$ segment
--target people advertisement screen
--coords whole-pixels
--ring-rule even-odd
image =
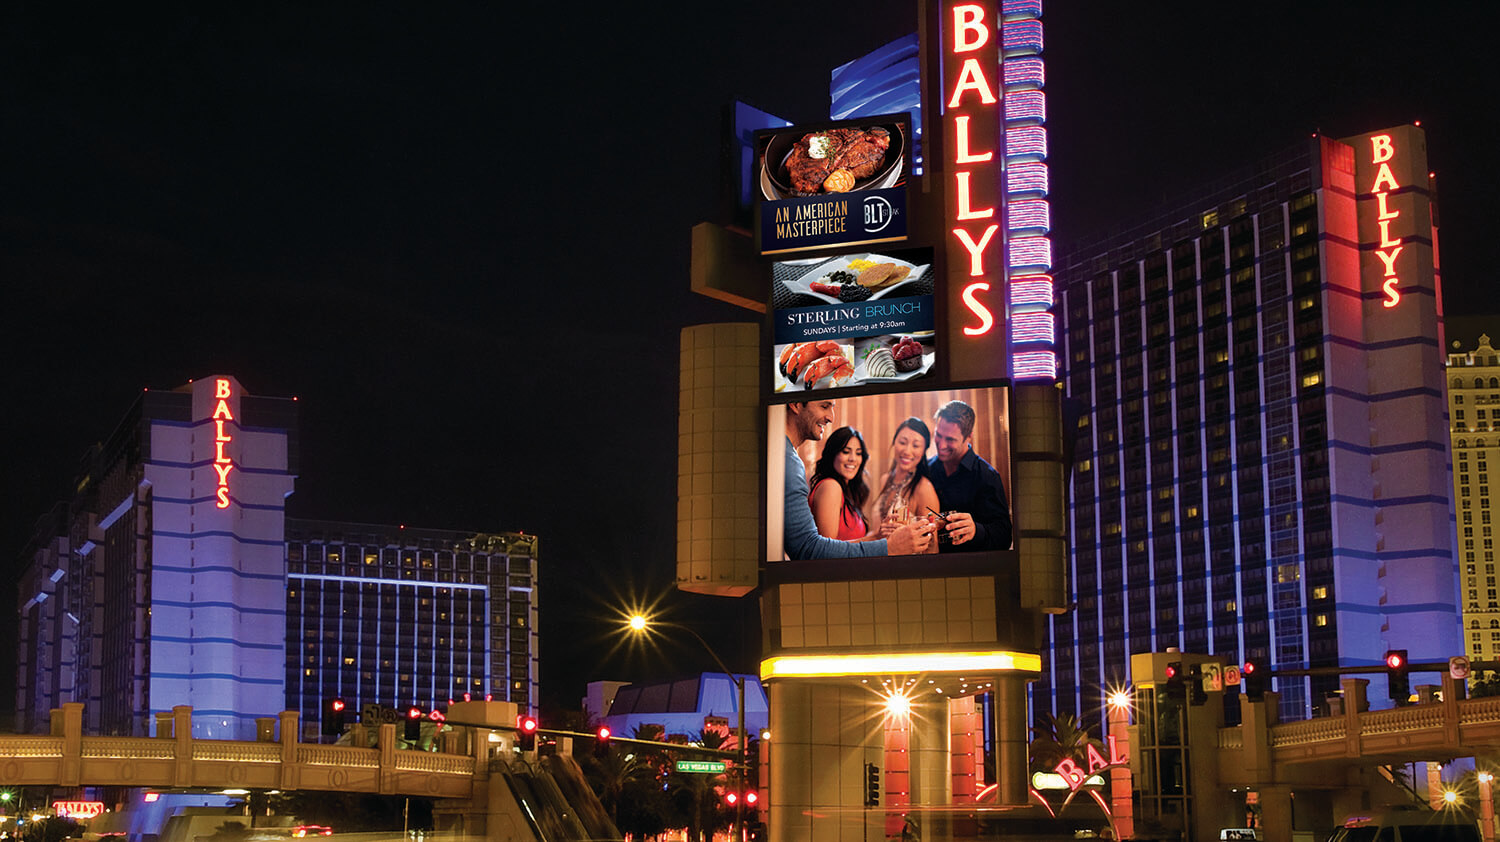
[[[1013,548],[1009,391],[1003,385],[829,398],[816,392],[768,407],[767,494],[767,558],[769,562],[826,559],[1006,551]]]
[[[756,233],[761,255],[896,242],[907,239],[907,182],[911,167],[911,121],[906,113],[757,132],[759,205]]]
[[[898,385],[914,379],[932,376],[939,351],[935,331],[934,295],[936,274],[930,248],[847,253],[808,259],[779,261],[772,263],[772,334],[770,368],[771,390],[778,395],[859,386]]]

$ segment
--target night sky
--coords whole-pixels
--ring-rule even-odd
[[[546,707],[577,707],[585,680],[665,678],[714,666],[688,644],[656,659],[614,648],[605,622],[621,604],[654,600],[700,628],[733,668],[754,668],[754,605],[673,592],[678,331],[685,323],[747,319],[747,313],[687,292],[689,227],[720,216],[721,108],[736,96],[793,121],[826,119],[828,70],[915,29],[915,5],[772,2],[643,7],[637,4],[449,7],[391,3],[150,9],[102,4],[14,3],[0,15],[0,331],[6,345],[0,556],[8,606],[33,521],[69,492],[84,449],[107,437],[142,388],[168,389],[207,374],[233,373],[251,393],[299,397],[303,461],[290,516],[542,535],[543,696]],[[1119,4],[1052,0],[1045,17],[1055,239],[1134,220],[1140,209],[1319,131],[1336,137],[1420,119],[1438,177],[1444,293],[1450,314],[1500,313],[1488,260],[1500,183],[1495,147],[1500,76],[1489,59],[1500,6],[1393,3]],[[11,705],[12,653],[0,648],[0,711]],[[1449,328],[1471,344],[1481,325],[1500,334],[1500,317]]]

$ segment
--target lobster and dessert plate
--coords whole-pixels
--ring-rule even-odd
[[[830,340],[787,344],[776,348],[777,358],[774,374],[774,389],[777,393],[842,387],[870,383],[898,382],[928,374],[936,355],[916,338],[919,334],[862,339],[853,345]]]

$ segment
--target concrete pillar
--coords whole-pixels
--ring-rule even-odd
[[[1265,840],[1291,840],[1293,831],[1293,816],[1291,790],[1285,786],[1263,786],[1258,789],[1258,796],[1261,809],[1261,828]]]
[[[922,693],[912,698],[910,711],[911,731],[908,760],[910,768],[912,803],[917,806],[947,808],[953,804],[950,749],[951,729],[947,697],[933,693]],[[942,810],[923,810],[919,819],[921,838],[926,842],[944,842],[953,838],[950,813]]]
[[[1133,779],[1130,765],[1124,764],[1111,767],[1108,774],[1112,822],[1115,839],[1129,839],[1134,837]],[[1130,704],[1118,705],[1110,704],[1108,708],[1108,736],[1114,738],[1114,756],[1128,758],[1132,755],[1129,734]]]
[[[993,677],[995,750],[997,767],[995,778],[997,784],[996,805],[1025,806],[1029,801],[1028,756],[1028,728],[1025,687],[1026,678],[1003,673]]]
[[[278,714],[279,724],[279,740],[281,747],[281,789],[295,789],[299,786],[297,749],[300,734],[299,723],[300,714],[296,711],[283,711]]]
[[[81,752],[83,703],[69,702],[62,705],[60,716],[54,717],[53,723],[54,729],[60,721],[62,726],[63,746],[63,770],[60,782],[63,786],[78,786],[82,783],[81,776]]]
[[[172,708],[173,731],[175,744],[174,785],[180,787],[192,787],[192,775],[194,766],[192,745],[193,741],[192,722],[192,706],[179,705]]]
[[[1477,776],[1480,801],[1480,826],[1483,842],[1495,842],[1495,826],[1492,785],[1493,787],[1493,777],[1489,772],[1480,771]]]
[[[771,752],[768,822],[768,838],[784,842],[858,842],[882,839],[881,811],[864,809],[865,763],[882,764],[883,704],[881,696],[869,687],[852,682],[847,684],[794,679],[774,681],[768,688],[769,717],[774,729],[775,751]]]

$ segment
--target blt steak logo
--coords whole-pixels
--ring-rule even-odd
[[[888,200],[880,196],[867,196],[863,202],[863,220],[865,232],[872,233],[879,232],[886,228],[894,217],[896,212]]]

